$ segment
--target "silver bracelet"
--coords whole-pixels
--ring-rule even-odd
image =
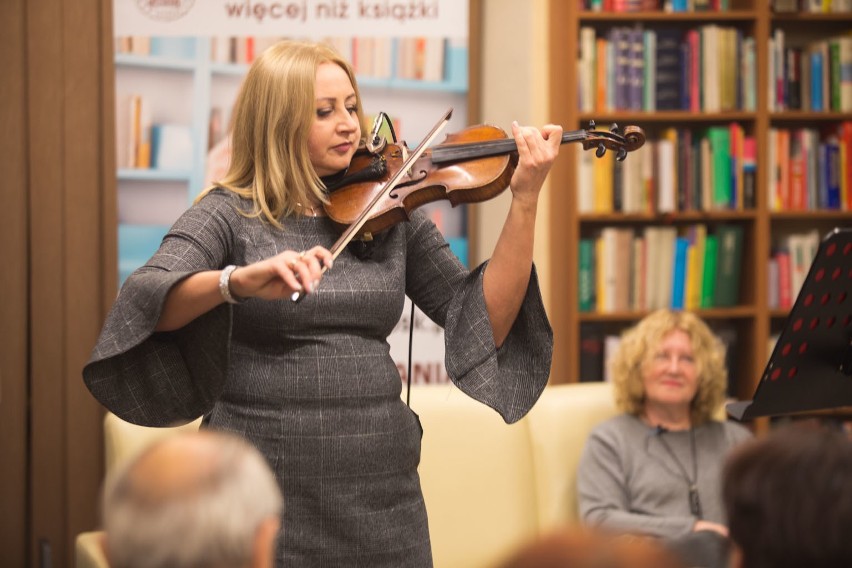
[[[222,297],[227,303],[234,304],[238,304],[245,300],[244,299],[240,299],[234,296],[231,292],[229,283],[230,277],[234,270],[238,267],[234,265],[228,265],[221,271],[219,279],[219,290]]]

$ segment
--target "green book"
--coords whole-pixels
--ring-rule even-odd
[[[707,235],[705,243],[704,260],[702,275],[701,293],[700,308],[705,309],[714,307],[715,286],[716,278],[717,248],[717,239],[715,235]]]
[[[728,127],[710,127],[707,132],[711,149],[713,173],[713,209],[726,209],[731,208],[732,201],[731,178],[730,132]]]
[[[834,39],[829,41],[830,85],[830,110],[835,111],[840,111],[842,107],[841,102],[841,61],[840,44],[838,39]]]
[[[595,243],[593,239],[582,239],[579,241],[578,262],[578,293],[579,303],[578,307],[580,312],[589,312],[595,310],[595,265],[594,267]]]
[[[715,301],[716,307],[729,307],[739,305],[739,296],[742,255],[743,227],[739,225],[719,225],[716,231],[718,249],[717,254]]]

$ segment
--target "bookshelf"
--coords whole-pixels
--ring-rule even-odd
[[[774,13],[770,3],[756,0],[731,0],[727,10],[667,12],[662,10],[625,12],[583,10],[583,2],[550,2],[549,7],[549,41],[550,113],[554,122],[560,122],[566,130],[586,127],[593,118],[599,127],[612,123],[641,126],[651,144],[672,127],[698,136],[709,129],[737,123],[746,137],[754,140],[753,202],[722,208],[681,209],[677,204],[665,213],[649,206],[633,212],[588,210],[578,179],[584,177],[581,147],[564,148],[551,174],[550,240],[568,245],[553,248],[549,259],[551,271],[551,319],[556,339],[551,382],[573,382],[590,378],[581,376],[581,358],[594,336],[616,334],[641,319],[650,308],[603,309],[580,310],[581,294],[588,294],[589,281],[581,285],[579,275],[582,241],[596,238],[605,228],[629,229],[639,236],[650,227],[673,227],[679,234],[700,223],[710,232],[724,226],[738,226],[743,234],[737,300],[733,305],[697,307],[696,311],[715,329],[731,339],[734,348],[729,362],[733,397],[751,399],[770,353],[772,335],[780,329],[788,311],[773,305],[767,290],[777,273],[768,261],[788,235],[817,230],[821,236],[832,227],[852,224],[849,200],[838,210],[812,204],[808,210],[771,207],[769,167],[773,167],[770,142],[774,130],[810,128],[822,133],[852,119],[852,108],[817,111],[796,109],[780,110],[770,103],[769,76],[772,53],[770,42],[779,27],[789,44],[802,46],[826,37],[852,34],[852,13]],[[738,91],[735,106],[706,105],[703,91],[698,106],[686,104],[687,110],[651,110],[641,104],[625,111],[599,101],[612,102],[595,90],[595,108],[584,105],[582,81],[588,74],[580,61],[585,46],[619,27],[632,27],[638,24],[645,30],[675,29],[683,32],[713,26],[732,29],[743,38],[754,38],[751,73],[743,73],[742,59],[737,60],[741,80],[753,74],[753,104],[747,104],[744,90]],[[685,188],[695,184],[695,178],[686,177]],[[673,146],[681,149],[682,140],[678,137]],[[630,277],[617,269],[616,278]],[[636,155],[631,153],[621,167]],[[658,171],[652,172],[658,184]]]
[[[118,229],[119,283],[153,254],[167,230],[207,183],[208,153],[217,140],[211,125],[211,109],[219,109],[219,129],[224,130],[243,77],[249,68],[249,62],[233,62],[221,56],[229,46],[233,56],[245,59],[245,46],[241,43],[245,38],[192,37],[116,38],[116,82],[119,225]],[[424,79],[400,75],[400,47],[404,39],[386,39],[387,49],[380,56],[389,59],[384,67],[391,71],[380,76],[367,72],[358,76],[367,116],[382,111],[400,119],[404,127],[398,135],[411,146],[418,141],[404,138],[428,132],[432,121],[450,106],[456,109],[448,133],[468,125],[469,75],[469,42],[450,38],[436,40],[443,43],[443,60],[438,65],[440,78],[435,73]],[[186,133],[185,158],[169,167],[156,167],[156,161],[136,163],[137,151],[128,149],[133,127],[131,99],[136,94],[146,102],[142,120],[151,125],[169,125]],[[450,246],[462,260],[467,261],[469,223],[462,209],[453,211],[442,204],[435,204],[433,215],[442,221]],[[258,52],[276,38],[253,38],[249,51]],[[133,53],[132,40],[142,43],[141,53]]]

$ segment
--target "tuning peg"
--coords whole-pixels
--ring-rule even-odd
[[[600,158],[604,156],[606,152],[606,148],[604,144],[603,143],[599,143],[595,152],[597,157]]]
[[[610,132],[613,133],[618,133],[619,129],[617,123],[613,123],[610,128]]]
[[[589,126],[588,130],[592,131],[595,130],[596,126],[594,119],[590,119],[592,120],[589,120]]]
[[[620,147],[617,152],[616,159],[618,161],[622,161],[626,158],[627,154],[627,150],[623,147]]]

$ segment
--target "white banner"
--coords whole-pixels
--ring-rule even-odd
[[[277,36],[299,38],[316,38],[354,35],[352,30],[358,30],[358,35],[377,37],[404,37],[419,36],[468,37],[468,2],[459,0],[414,0],[404,1],[380,0],[114,0],[114,36]]]
[[[444,384],[450,381],[444,364],[445,348],[445,340],[444,331],[427,317],[422,311],[416,308],[414,316],[413,357],[411,368],[412,384]],[[411,300],[406,297],[402,316],[388,339],[390,347],[390,353],[396,364],[402,380],[405,384],[408,370],[408,354],[411,307]]]

